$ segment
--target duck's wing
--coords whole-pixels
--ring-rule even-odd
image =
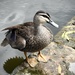
[[[19,36],[25,39],[24,40],[26,41],[28,38],[31,38],[32,35],[33,35],[34,32],[34,24],[32,22],[28,22],[23,24],[19,24],[20,25],[12,26],[12,27],[8,27],[8,28],[3,29],[2,31],[4,31],[4,30],[9,30],[6,32],[6,36],[2,43],[1,43],[2,46],[6,46],[8,44],[8,41],[16,41],[16,39],[17,37],[16,36]],[[7,41],[7,40],[9,40]],[[7,39],[6,39],[7,38]]]
[[[23,35],[23,33],[30,34],[28,33],[32,34],[34,31],[34,23],[32,22],[29,22],[25,23],[13,26],[9,27],[6,28],[1,31],[9,30],[7,31],[13,31],[11,30],[18,32],[18,33],[22,32]]]
[[[25,23],[13,26],[9,27],[6,28],[1,31],[3,31],[7,30],[10,31],[14,31],[19,34],[21,35],[25,34],[23,35],[30,35],[28,34],[33,35],[34,33],[34,23],[32,22],[29,22]],[[6,33],[8,33],[7,31]]]
[[[33,27],[34,25],[34,23],[32,22],[27,22],[25,23],[13,26],[8,27],[3,29],[2,31],[9,30],[11,30],[16,29],[14,30],[19,29],[23,29],[28,27],[29,28]]]

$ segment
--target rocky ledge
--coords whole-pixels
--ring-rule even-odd
[[[43,54],[50,56],[50,58],[47,63],[42,62],[38,62],[38,63],[35,67],[31,68],[26,62],[24,62],[13,71],[11,75],[71,75],[71,73],[69,70],[69,65],[70,63],[75,61],[75,50],[70,47],[64,45],[60,45],[53,42],[49,45],[49,46],[42,51]],[[72,74],[73,75],[73,72]]]

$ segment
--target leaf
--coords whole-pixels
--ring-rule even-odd
[[[12,73],[13,70],[24,61],[23,57],[14,57],[16,58],[11,58],[7,60],[6,61],[3,66],[4,70],[8,73],[10,73],[8,74]]]

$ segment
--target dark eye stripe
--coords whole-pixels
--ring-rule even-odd
[[[45,15],[40,15],[42,16],[50,20],[50,18],[49,17]]]
[[[50,16],[47,12],[46,14],[50,17]]]

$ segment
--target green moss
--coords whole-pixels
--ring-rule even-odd
[[[30,75],[45,75],[47,74],[42,74],[44,73],[40,70],[33,68],[26,68],[24,69],[23,69],[17,72],[15,75],[20,75],[24,74],[27,75],[25,74]]]
[[[43,71],[37,70],[32,70],[34,69],[30,70],[29,69],[29,73],[31,73],[31,75],[45,75],[41,72]]]

